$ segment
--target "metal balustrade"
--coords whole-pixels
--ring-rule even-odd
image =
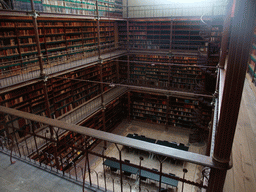
[[[211,157],[158,145],[117,135],[72,124],[62,121],[32,114],[0,106],[1,116],[1,124],[3,127],[0,139],[0,151],[11,156],[11,162],[13,157],[23,160],[43,169],[54,173],[66,179],[69,179],[85,187],[91,187],[99,190],[120,191],[130,191],[134,190],[145,191],[149,191],[149,186],[147,181],[154,183],[153,187],[155,191],[161,191],[162,188],[172,189],[165,180],[159,180],[154,181],[149,178],[144,181],[142,176],[140,176],[141,172],[161,176],[161,178],[177,180],[179,183],[177,191],[181,191],[181,186],[185,183],[200,188],[208,188],[201,183],[191,181],[181,177],[168,174],[164,172],[163,166],[168,166],[167,158],[173,158],[185,163],[181,167],[185,168],[188,162],[204,167],[211,167],[211,169],[225,169],[228,167],[222,167],[214,162]],[[155,154],[156,159],[159,163],[158,171],[143,166],[143,156],[145,159],[145,152]],[[139,153],[137,162],[130,163],[124,160],[124,154],[128,152],[131,148],[137,153]],[[62,130],[67,133],[72,132],[73,137],[70,137],[68,141],[64,143],[68,150],[61,151],[63,135],[58,134]],[[103,164],[107,159],[117,163],[120,167],[119,170],[113,171]],[[137,174],[126,175],[122,170],[122,165],[126,165],[138,170]],[[27,124],[27,129],[19,129],[19,119],[24,119]],[[117,155],[110,156],[110,151],[114,149]],[[71,157],[65,155],[72,152]],[[36,131],[41,129],[40,133]]]
[[[92,114],[101,109],[102,109],[101,95],[98,95],[98,96],[79,106],[73,110],[57,118],[68,123],[77,124],[88,117]],[[104,102],[106,105],[118,97],[119,97],[125,93],[126,93],[127,89],[126,87],[117,87],[110,90],[106,91],[103,95]]]
[[[14,85],[18,84],[35,79],[36,80],[41,77],[39,65],[38,63],[33,63],[35,64],[22,65],[15,69],[11,69],[1,70],[0,79],[0,88],[5,88]],[[75,69],[79,69],[79,67],[82,67],[89,66],[98,62],[97,50],[95,53],[85,54],[82,55],[84,56],[74,57],[69,57],[64,60],[59,60],[55,62],[45,62],[43,66],[44,67],[44,71],[46,75],[57,75],[62,72],[64,72],[67,70]],[[102,60],[105,61],[116,58],[126,53],[126,51],[118,50],[115,49],[108,53],[104,53],[101,57]],[[8,63],[5,65],[8,66]],[[63,56],[67,54],[65,52],[65,54]],[[1,64],[2,66],[5,64]]]
[[[123,9],[123,16],[126,17],[130,18],[161,17],[166,17],[195,16],[199,16],[204,15],[208,16],[208,15],[212,16],[217,15],[225,15],[226,7],[227,5],[227,1],[222,1],[208,2],[204,1],[206,2],[201,2],[196,4],[194,3],[186,3],[178,2],[166,3],[164,4],[160,2],[156,4],[157,3],[153,3],[153,5],[142,5],[145,3],[137,3],[137,6],[124,6]],[[128,11],[128,16],[127,13],[127,9]]]

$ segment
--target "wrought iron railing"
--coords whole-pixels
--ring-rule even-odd
[[[0,151],[8,154],[13,157],[29,162],[43,169],[53,172],[58,175],[67,179],[70,179],[85,187],[93,187],[101,190],[118,191],[130,191],[138,189],[140,191],[161,191],[163,187],[168,190],[174,188],[178,191],[183,191],[184,183],[186,187],[193,186],[199,189],[208,187],[202,184],[203,179],[202,172],[198,172],[200,176],[195,180],[188,180],[184,177],[187,171],[190,172],[191,163],[196,169],[201,170],[205,167],[210,167],[214,169],[224,168],[215,164],[211,157],[206,156],[199,154],[162,146],[133,139],[118,135],[67,123],[56,119],[52,119],[0,106],[1,123]],[[182,170],[180,174],[174,175],[166,172],[167,168],[171,166],[175,158],[176,163],[175,166]],[[149,168],[148,163],[144,163],[146,159],[153,160],[157,162],[158,167]],[[127,166],[138,171],[128,173],[123,166]],[[125,159],[131,154],[136,157],[130,162]],[[107,160],[118,166],[112,167],[105,161]],[[58,134],[62,130],[64,130],[62,134]],[[38,133],[38,129],[43,130]]]
[[[82,48],[78,50],[72,51],[64,51],[60,53],[56,54],[51,54],[43,56],[43,62],[44,60],[43,67],[46,75],[49,75],[81,66],[92,64],[98,61],[98,53],[97,46],[87,48]],[[39,64],[38,57],[30,58],[3,63],[1,63],[0,68],[0,88],[2,88],[17,84],[26,81],[38,78],[40,78],[40,68]],[[116,57],[127,51],[118,50],[118,47],[115,47],[114,43],[108,49],[104,49],[101,58],[105,61]],[[16,62],[17,65],[13,66]],[[55,58],[54,60],[50,58]]]

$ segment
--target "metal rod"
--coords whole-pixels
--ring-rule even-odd
[[[91,172],[90,169],[89,156],[88,152],[88,148],[86,145],[86,160],[87,164],[88,168],[87,166],[89,178],[90,186],[92,186]]]
[[[12,121],[11,125],[12,123],[12,129],[15,141],[17,149],[18,149],[18,152],[21,158],[21,153],[19,147],[18,141],[16,135],[16,133],[14,127],[14,123],[13,125],[14,121]]]
[[[30,0],[31,4],[32,14],[33,14],[32,16],[34,28],[35,33],[35,37],[37,49],[39,62],[40,70],[42,76],[44,74],[43,63],[41,49],[40,44],[38,31],[37,18],[38,15],[37,14],[34,7],[34,3],[33,0]]]
[[[87,160],[85,160],[84,166],[83,179],[83,192],[85,192],[85,182],[86,168]]]
[[[120,180],[121,188],[121,192],[123,192],[123,178],[122,163],[122,153],[117,144],[115,144],[116,147],[119,153],[119,157],[120,169]]]
[[[161,192],[162,176],[162,162],[160,160],[160,172],[159,185],[159,192]]]
[[[185,179],[185,175],[188,171],[185,167],[183,170],[183,179]],[[182,190],[181,191],[183,192],[184,186],[184,182],[182,182]]]
[[[170,101],[170,97],[171,96],[167,95],[167,101],[166,99],[167,104],[166,115],[166,122],[165,131],[168,131],[168,125],[169,121],[168,118],[169,120],[169,115]]]
[[[115,85],[117,86],[130,88],[136,90],[151,91],[155,93],[161,94],[166,94],[168,93],[174,95],[180,96],[184,95],[194,97],[202,97],[210,98],[214,97],[211,95],[201,94],[193,93],[182,91],[177,91],[161,89],[157,88],[147,87],[143,87],[134,85],[124,84],[120,84],[116,83]],[[95,83],[111,85],[113,83],[104,82],[94,81],[88,80],[74,79],[58,77],[53,77],[56,78],[67,79],[80,81],[91,82]]]
[[[32,128],[33,138],[34,140],[37,153],[40,165],[41,167],[40,155],[37,144],[36,139],[36,135],[34,131],[35,131],[35,128],[34,123],[35,122],[31,121],[30,120]]]
[[[13,140],[9,133],[9,128],[7,124],[5,124],[5,127],[7,135],[7,139],[6,144],[7,142],[8,146],[11,150],[10,156],[10,160],[11,164],[13,164],[17,161],[12,161],[13,146]],[[11,146],[10,145],[10,141],[12,141]]]
[[[169,63],[156,62],[148,61],[150,62],[145,61],[141,61],[137,60],[133,61],[129,60],[130,63],[133,63],[140,64],[138,63],[147,64],[162,65],[167,66],[171,66],[186,67],[204,68],[210,69],[214,69],[218,68],[216,66],[206,65],[190,65],[179,63],[172,63],[171,60],[173,59],[170,59]],[[118,59],[120,60],[116,60],[122,62],[127,62],[128,64],[128,59],[126,60],[122,60]],[[172,56],[171,56],[172,58],[174,57]]]
[[[128,121],[130,124],[131,120],[131,93],[132,92],[128,91]]]
[[[103,167],[103,172],[104,180],[105,190],[107,190],[106,177],[106,173],[104,165],[104,161],[105,161],[104,157],[104,153],[106,149],[104,146],[102,151],[103,159],[102,157],[103,163],[102,162]]]
[[[141,162],[144,158],[141,156],[140,155],[140,160],[139,167],[140,165],[139,174],[139,192],[141,191]]]

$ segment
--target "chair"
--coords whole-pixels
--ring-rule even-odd
[[[130,163],[130,160],[124,159],[124,162],[129,163]]]
[[[124,171],[124,175],[130,177],[131,175],[131,173],[129,172]]]
[[[110,167],[111,172],[116,172],[117,170],[117,168],[114,168]]]
[[[141,180],[146,182],[147,178],[142,176],[141,177],[140,176]]]

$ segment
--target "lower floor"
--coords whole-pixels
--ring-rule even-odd
[[[255,87],[251,85],[250,81],[246,78],[237,126],[233,147],[233,152],[232,156],[233,162],[233,167],[227,174],[224,192],[235,191],[254,191],[256,184],[256,161],[256,152],[255,154],[256,141],[255,137],[256,131],[255,127],[256,121],[256,101],[255,97],[256,93]],[[62,178],[49,176],[49,174],[36,168],[17,161],[16,164],[11,165],[8,157],[1,153],[0,156],[1,160],[0,169],[0,187],[1,191],[33,191],[37,186],[36,191],[82,191],[81,187],[75,186]],[[124,121],[112,132],[114,133],[125,136],[129,133],[136,133],[147,137],[164,140],[171,142],[182,143],[189,147],[189,151],[203,154],[206,146],[205,142],[189,144],[189,129],[185,129],[178,127],[169,127],[167,131],[164,125],[153,124],[137,121],[130,122]],[[187,168],[189,172],[185,174],[185,178],[197,182],[200,177],[201,168],[197,166],[193,166],[188,163],[180,163],[167,160],[163,162],[163,172],[175,174],[179,177],[183,177],[183,168]],[[160,164],[157,157],[151,155],[143,152],[130,151],[120,148],[122,152],[122,160],[128,159],[131,163],[139,165],[141,156],[143,160],[140,165],[151,168],[159,169]],[[90,166],[94,171],[98,173],[99,185],[103,187],[105,185],[102,174],[103,170],[102,159],[98,159],[90,155]],[[113,186],[118,188],[118,176],[119,172],[112,173],[108,168],[104,167],[106,171],[107,179],[106,185],[109,190],[112,190]],[[124,179],[128,187],[132,187],[135,192],[138,188],[138,182],[136,175],[125,177]],[[143,191],[157,191],[158,183],[148,180],[142,182]],[[105,153],[107,156],[119,158],[118,150],[115,145],[108,144]],[[184,191],[198,191],[195,187],[185,184]],[[103,143],[100,143],[93,151],[103,152]],[[161,187],[166,188],[170,191],[176,189],[162,183]],[[178,182],[178,191],[182,191],[182,183]],[[95,181],[95,175],[91,177]],[[80,161],[82,167],[84,162]],[[70,170],[71,173],[75,170]],[[88,182],[88,175],[86,179]]]

